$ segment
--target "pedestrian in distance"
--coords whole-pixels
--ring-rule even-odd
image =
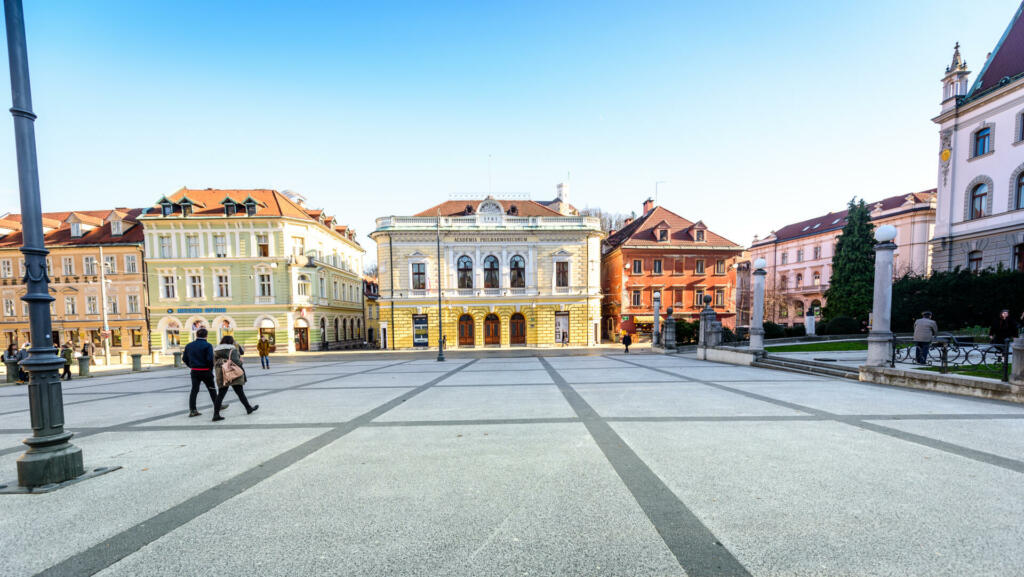
[[[266,335],[261,335],[257,345],[257,350],[260,360],[262,369],[269,369],[269,357],[271,345]]]
[[[71,380],[71,366],[74,360],[74,351],[70,343],[66,341],[60,350],[60,355],[64,360],[64,365],[63,372],[61,376],[61,380]]]
[[[249,415],[258,409],[259,405],[251,405],[245,395],[243,387],[246,381],[242,358],[232,336],[226,335],[221,339],[220,343],[214,350],[214,357],[216,380],[219,391],[215,400],[213,421],[225,420],[220,414],[222,401],[225,397],[229,387],[233,390]]]
[[[624,332],[622,339],[622,343],[624,344],[625,350],[625,354],[629,354],[629,348],[632,343],[632,339],[630,334],[628,332]]]
[[[1010,317],[1010,313],[1008,309],[1004,309],[990,328],[990,335],[994,344],[1003,345],[1008,341],[1013,339],[1019,334],[1018,326],[1015,320]]]
[[[27,359],[29,355],[30,343],[26,342],[18,351],[16,356],[16,360],[18,363],[18,384],[25,384],[29,381],[29,376],[20,363]]]
[[[916,362],[919,364],[926,364],[928,352],[932,341],[938,332],[938,327],[936,322],[932,318],[932,313],[929,311],[925,311],[920,318],[915,321],[914,326],[913,339],[917,347]]]
[[[19,349],[15,344],[11,343],[5,351],[3,355],[3,361],[6,363],[17,363],[19,360]],[[18,371],[17,383],[20,384],[23,382],[21,377],[22,373],[21,367],[17,366],[16,370]]]
[[[205,386],[215,407],[215,413],[227,408],[227,405],[219,406],[215,389],[214,370],[214,352],[213,347],[206,339],[208,333],[205,328],[200,328],[194,333],[196,338],[185,347],[182,357],[184,364],[190,368],[191,388],[189,402],[190,417],[196,417],[201,415],[196,406],[200,383]]]

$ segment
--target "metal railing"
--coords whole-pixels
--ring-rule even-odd
[[[923,363],[919,362],[916,342],[911,339],[901,338],[892,340],[892,358],[889,365],[895,369],[897,363],[919,366],[937,367],[942,374],[967,372],[979,376],[988,376],[1008,382],[1012,351],[1012,340],[1001,343],[977,343],[959,339],[950,334],[940,334],[930,345]]]

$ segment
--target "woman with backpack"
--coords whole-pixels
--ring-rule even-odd
[[[260,405],[250,405],[243,390],[246,379],[242,364],[241,356],[232,336],[227,334],[221,340],[219,345],[214,348],[214,369],[216,381],[219,391],[215,401],[213,421],[225,420],[220,414],[222,403],[227,393],[228,387],[232,388],[249,415],[258,409]]]

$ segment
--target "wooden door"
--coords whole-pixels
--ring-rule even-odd
[[[308,351],[308,329],[304,327],[300,328],[295,328],[295,345],[297,351]]]
[[[466,314],[461,316],[458,322],[458,342],[459,346],[474,346],[474,322],[472,316]]]
[[[490,313],[485,319],[485,336],[485,345],[496,345],[500,344],[500,320],[498,316]]]
[[[526,344],[526,325],[524,315],[517,313],[510,318],[510,343],[514,345],[519,345]]]

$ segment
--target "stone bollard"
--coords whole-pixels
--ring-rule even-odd
[[[120,354],[120,364],[124,365],[128,364],[128,360],[129,354],[127,351],[121,351]]]
[[[90,377],[90,368],[91,356],[82,356],[78,358],[78,375],[81,377]]]
[[[1024,335],[1011,342],[1012,350],[1012,371],[1010,377],[1010,382],[1015,385],[1024,386]]]
[[[699,337],[699,346],[705,347],[712,346],[716,346],[710,344],[711,336],[711,331],[713,323],[717,321],[717,315],[710,305],[712,300],[710,295],[705,295],[704,300],[705,308],[700,312]]]
[[[142,353],[131,353],[132,367],[132,372],[142,372]]]
[[[182,366],[182,351],[174,351],[173,354],[173,367],[178,368]]]
[[[708,343],[708,347],[716,347],[721,345],[723,332],[722,327],[722,323],[719,321],[712,321],[710,325]]]
[[[663,344],[666,351],[672,351],[676,350],[676,322],[672,315],[673,315],[673,308],[669,306],[666,310],[667,317],[664,322],[664,335]]]
[[[17,361],[5,361],[6,369],[6,383],[12,383],[17,381],[19,370]]]

